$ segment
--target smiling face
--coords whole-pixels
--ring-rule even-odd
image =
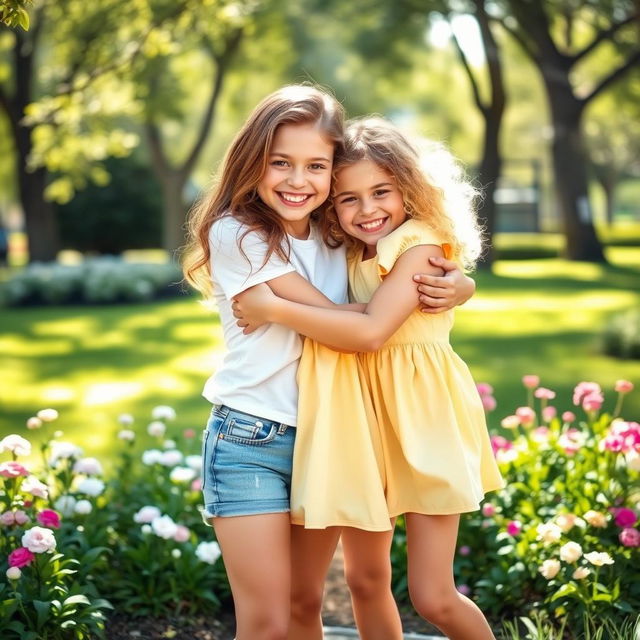
[[[277,213],[283,220],[287,233],[295,237],[305,239],[309,232],[309,220],[311,213],[329,197],[334,146],[322,133],[314,123],[305,124],[286,124],[278,127],[269,152],[268,166],[257,187],[258,193],[263,202]]]
[[[376,255],[376,242],[392,232],[406,220],[403,198],[392,175],[372,161],[364,159],[342,169],[337,173],[333,201],[340,225],[347,234],[365,243],[364,258],[370,258]]]

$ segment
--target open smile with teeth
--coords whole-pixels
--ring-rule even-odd
[[[382,218],[373,221],[357,224],[361,229],[366,232],[375,232],[381,229],[384,225],[388,218]]]
[[[279,197],[287,204],[292,205],[300,205],[304,203],[311,198],[311,194],[297,194],[281,192],[278,192]]]

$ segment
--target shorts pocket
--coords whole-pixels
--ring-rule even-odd
[[[263,422],[262,420],[241,417],[231,415],[225,423],[220,433],[219,438],[240,444],[255,445],[267,444],[275,439],[277,432],[277,424],[270,421]]]

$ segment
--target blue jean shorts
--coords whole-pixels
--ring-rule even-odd
[[[209,518],[288,512],[290,507],[290,493],[293,451],[296,429],[287,425],[232,409],[223,405],[214,405],[207,427],[203,434],[202,455],[202,489],[204,500],[203,519],[208,523]]]

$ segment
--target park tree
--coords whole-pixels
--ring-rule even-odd
[[[28,10],[29,6],[32,4],[32,0],[0,0],[0,23],[10,27],[20,27],[25,31],[29,29],[30,21]]]
[[[603,250],[595,232],[588,193],[587,161],[583,133],[584,110],[594,100],[627,74],[640,60],[639,29],[640,11],[635,0],[548,0],[536,1],[506,0],[496,3],[493,15],[516,40],[539,71],[542,77],[550,110],[553,130],[552,149],[556,186],[566,239],[566,255],[571,259],[598,262],[605,261]],[[605,44],[616,52],[615,64],[601,72],[596,82],[588,82],[586,73],[579,73]]]

